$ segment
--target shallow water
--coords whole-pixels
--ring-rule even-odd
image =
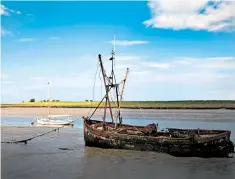
[[[144,114],[144,118],[140,118],[136,113],[131,114],[131,110],[130,110],[125,112],[129,114],[124,119],[123,123],[127,124],[136,125],[147,125],[153,123],[158,124],[160,129],[171,128],[191,128],[212,129],[231,130],[232,134],[231,135],[231,139],[235,141],[235,111],[217,110],[212,111],[200,110],[190,110],[186,111],[184,110],[180,110],[182,118],[181,116],[176,117],[179,112],[175,112],[171,114],[167,119],[163,117],[159,117],[159,112],[154,116],[155,111],[159,110],[152,110],[152,112],[149,110],[143,110]],[[30,126],[32,121],[34,121],[34,116],[1,116],[1,126]],[[83,128],[83,119],[76,117],[72,117],[75,121],[74,128]],[[195,118],[198,116],[208,116],[204,118],[199,120]],[[95,116],[93,119],[98,120],[102,118]],[[170,114],[165,111],[160,110],[164,113]],[[194,120],[191,119],[194,117]]]

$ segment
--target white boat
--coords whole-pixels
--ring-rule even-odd
[[[48,115],[45,117],[36,117],[37,124],[42,125],[48,125],[52,126],[57,125],[74,125],[74,121],[75,120],[71,119],[71,115],[51,115],[50,112],[50,91],[48,87]],[[49,86],[49,83],[48,84]]]
[[[74,121],[72,120],[70,115],[50,115],[46,118],[47,117],[36,117],[37,121],[37,124],[42,125],[74,125]]]

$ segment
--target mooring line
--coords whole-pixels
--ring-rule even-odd
[[[36,138],[43,136],[52,132],[55,132],[60,130],[58,129],[65,127],[63,126],[67,126],[65,125],[62,126],[52,130],[39,135],[26,139],[22,140],[14,141],[0,142],[2,143],[6,143],[11,144],[15,143],[13,144],[23,143],[27,144],[28,142],[29,141]],[[70,125],[72,123],[71,121]]]

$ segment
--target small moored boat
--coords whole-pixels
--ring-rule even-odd
[[[37,121],[37,124],[44,125],[74,125],[74,121],[72,120],[70,115],[49,115],[48,118],[40,117],[36,117]]]
[[[48,87],[48,115],[45,117],[36,117],[37,123],[37,124],[42,125],[48,125],[52,126],[57,125],[74,125],[74,120],[71,119],[71,115],[51,115],[50,108],[50,91]],[[49,83],[48,84],[49,86]]]

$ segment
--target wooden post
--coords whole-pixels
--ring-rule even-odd
[[[111,118],[113,123],[114,123],[112,111],[110,102],[108,92],[109,92],[108,87],[106,84],[105,75],[105,74],[102,61],[101,59],[101,55],[100,54],[98,55],[100,64],[103,77],[105,87],[106,91],[106,96],[107,94],[106,98],[109,106]]]

